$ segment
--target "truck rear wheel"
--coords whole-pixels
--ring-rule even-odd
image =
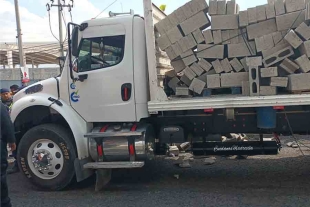
[[[24,135],[19,144],[18,149],[18,154],[17,158],[19,167],[23,173],[34,185],[47,190],[60,190],[69,185],[75,175],[74,162],[76,156],[76,152],[69,132],[64,128],[58,125],[52,124],[43,124],[45,125],[40,125],[31,129]]]

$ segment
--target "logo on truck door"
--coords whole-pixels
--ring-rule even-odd
[[[72,92],[70,96],[72,102],[78,102],[80,98],[80,96],[78,94],[79,91],[75,91],[77,92]]]

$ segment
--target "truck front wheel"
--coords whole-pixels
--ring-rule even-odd
[[[60,190],[69,185],[75,175],[74,160],[76,157],[76,152],[72,142],[70,133],[64,128],[58,125],[52,124],[43,124],[45,125],[40,125],[29,130],[22,138],[18,147],[18,156],[17,156],[19,167],[23,173],[34,185],[47,190]]]

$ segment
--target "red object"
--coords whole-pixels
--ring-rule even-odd
[[[131,131],[136,131],[137,127],[137,124],[135,124],[131,127]]]
[[[133,144],[130,144],[129,147],[129,154],[131,155],[135,155],[134,147]]]
[[[204,109],[204,112],[207,113],[213,113],[214,111],[214,109],[212,108],[208,108],[210,109]]]
[[[284,106],[273,106],[273,109],[276,110],[284,110]]]
[[[103,126],[100,130],[100,132],[104,132],[108,129],[109,125],[107,125]]]
[[[97,152],[99,156],[103,156],[103,149],[102,145],[97,145]]]
[[[126,86],[124,89],[124,100],[127,101],[128,99],[128,88]]]

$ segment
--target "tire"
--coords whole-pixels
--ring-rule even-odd
[[[68,186],[74,178],[75,174],[74,161],[76,157],[76,151],[69,132],[64,128],[58,125],[52,124],[43,124],[35,127],[26,132],[19,144],[17,158],[19,168],[24,175],[29,179],[31,183],[40,188],[46,190],[61,190]],[[32,163],[38,161],[42,161],[43,164],[37,165]],[[51,166],[45,168],[48,161]],[[41,169],[43,165],[44,170]]]

